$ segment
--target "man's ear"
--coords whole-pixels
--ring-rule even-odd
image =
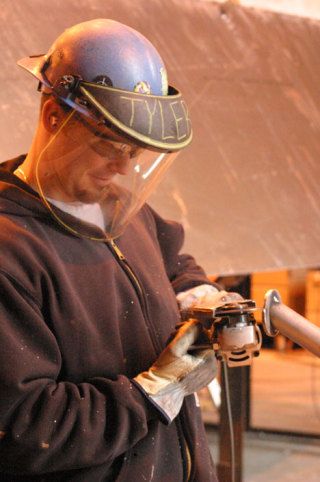
[[[45,128],[49,133],[54,134],[57,130],[65,118],[65,112],[62,107],[53,99],[49,98],[43,105],[41,113],[41,120]]]

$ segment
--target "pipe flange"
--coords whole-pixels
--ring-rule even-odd
[[[267,335],[271,337],[274,337],[279,334],[279,330],[275,329],[272,324],[272,321],[270,315],[271,310],[274,305],[282,304],[280,293],[276,289],[271,289],[266,292],[264,299],[264,306],[262,312],[262,321],[264,329]]]

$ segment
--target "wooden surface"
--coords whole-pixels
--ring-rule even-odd
[[[320,435],[320,360],[302,349],[281,353],[271,350],[265,350],[259,358],[255,360],[251,373],[251,426],[257,428],[282,431],[315,434]]]
[[[320,178],[320,88],[320,25],[317,21],[248,9],[233,5],[226,6],[195,0],[134,0],[67,0],[52,0],[49,5],[41,0],[1,0],[0,39],[2,47],[0,77],[0,122],[1,160],[15,156],[28,149],[38,115],[36,82],[14,64],[26,55],[44,53],[59,33],[68,26],[91,18],[108,17],[128,24],[144,33],[159,49],[168,67],[170,82],[182,90],[188,102],[194,126],[194,141],[191,147],[179,157],[151,202],[163,215],[182,222],[186,230],[186,251],[192,252],[209,273],[228,274],[287,268],[320,266],[320,191],[318,186]]]
[[[307,273],[306,288],[306,318],[310,320],[310,321],[320,327],[320,270],[312,270]]]
[[[290,432],[294,434],[320,436],[320,360],[302,349],[282,352],[271,349],[264,349],[258,358],[255,358],[251,367],[250,382],[250,389],[251,395],[249,428],[280,432]],[[219,423],[219,410],[214,405],[206,389],[200,393],[205,422],[215,424]]]

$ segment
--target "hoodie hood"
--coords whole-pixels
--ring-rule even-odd
[[[26,155],[22,155],[18,157],[4,162],[0,164],[0,213],[10,215],[40,217],[48,217],[49,213],[45,209],[37,192],[33,190],[30,186],[13,174],[14,172],[25,159]]]
[[[44,222],[48,222],[55,223],[59,229],[64,229],[54,219],[52,215],[42,201],[38,193],[34,190],[26,183],[13,174],[16,169],[22,164],[27,154],[23,154],[16,158],[0,163],[0,215],[38,218],[42,218]],[[90,223],[86,223],[75,217],[55,207],[53,208],[59,212],[59,217],[69,226],[73,227],[75,232],[80,231],[87,237],[97,237],[102,238],[101,231],[98,227]]]

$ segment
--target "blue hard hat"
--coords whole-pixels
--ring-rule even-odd
[[[34,75],[42,83],[44,91],[50,90],[59,98],[83,114],[89,114],[86,105],[93,106],[113,125],[126,134],[153,147],[166,149],[168,143],[174,151],[183,147],[191,141],[191,127],[185,104],[177,90],[168,86],[166,69],[163,61],[156,49],[144,36],[132,28],[110,19],[97,19],[78,24],[64,31],[57,39],[45,55],[33,56],[21,60],[17,63]],[[123,91],[131,93],[130,103],[136,107],[140,101],[146,106],[147,112],[135,112],[135,125],[129,125],[130,112],[129,105],[123,106],[120,101]],[[150,111],[152,114],[153,125],[150,129]],[[169,135],[163,123],[169,126]],[[81,93],[82,101],[78,99]]]
[[[135,30],[114,20],[104,19],[97,19],[78,24],[64,31],[53,44],[46,55],[23,59],[18,63],[34,75],[45,85],[49,87],[55,84],[56,80],[65,75],[79,76],[87,82],[100,82],[116,88],[144,93],[150,93],[154,95],[168,95],[168,86],[165,65],[158,52],[144,36]]]

